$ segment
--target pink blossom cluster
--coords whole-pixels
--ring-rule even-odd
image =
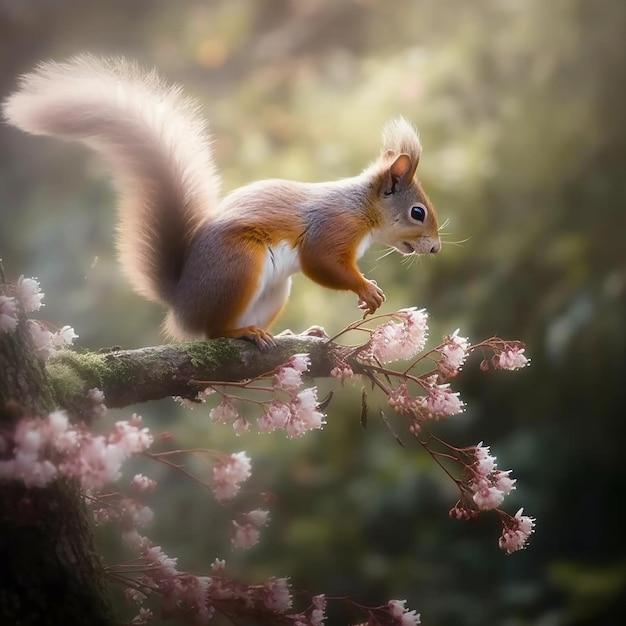
[[[122,421],[116,422],[109,434],[96,436],[90,433],[84,425],[71,425],[66,414],[61,411],[56,411],[43,418],[32,418],[19,421],[10,435],[0,435],[0,452],[5,458],[0,461],[0,479],[21,481],[27,486],[43,487],[58,476],[74,477],[79,480],[83,488],[88,490],[98,488],[119,478],[121,465],[129,456],[143,452],[152,444],[152,438],[146,429],[139,428],[141,418],[134,416],[132,422]]]
[[[317,389],[313,386],[291,395],[290,401],[284,402],[275,399],[263,408],[263,412],[257,419],[257,426],[260,432],[269,432],[279,429],[283,429],[289,437],[298,437],[311,430],[322,428],[325,423],[325,415],[318,410]]]
[[[179,396],[174,396],[171,398],[186,408],[193,409],[206,402],[206,398],[216,392],[214,388],[209,386],[204,389],[199,391],[193,399],[186,398]]]
[[[121,497],[112,502],[107,502],[105,506],[92,509],[93,518],[97,525],[101,525],[105,523],[120,522],[123,528],[130,528],[135,529],[144,527],[149,525],[153,522],[154,516],[154,512],[147,506],[133,498],[127,498]],[[100,502],[101,498],[94,500]]]
[[[122,537],[127,544],[137,549],[144,546],[148,540],[138,534],[137,529],[150,525],[154,518],[154,513],[151,508],[145,505],[140,499],[143,494],[155,488],[157,483],[141,474],[136,474],[129,485],[133,496],[127,497],[118,492],[107,494],[92,493],[85,498],[90,506],[95,523],[99,525],[116,522],[122,527]]]
[[[502,351],[500,354],[494,355],[491,362],[494,368],[498,369],[513,370],[520,369],[529,365],[531,361],[524,355],[525,349],[516,345]]]
[[[45,323],[35,320],[28,319],[27,322],[27,328],[36,352],[40,357],[45,359],[52,355],[56,350],[72,345],[74,340],[79,337],[71,326],[64,326],[54,333],[49,330]]]
[[[325,423],[325,415],[318,410],[317,390],[315,386],[298,391],[302,385],[302,374],[310,367],[310,359],[308,354],[295,354],[286,363],[276,368],[273,377],[273,390],[287,392],[288,397],[287,401],[274,400],[264,407],[263,413],[257,419],[258,432],[269,432],[279,429],[283,429],[289,437],[298,437],[311,430],[320,429]]]
[[[416,611],[409,611],[409,609],[405,607],[406,600],[390,600],[387,605],[390,615],[396,619],[395,623],[401,626],[416,626],[421,623],[420,616]]]
[[[303,383],[302,375],[310,366],[310,357],[306,354],[296,354],[272,373],[272,388],[264,390],[273,393],[279,393],[288,397],[284,400],[274,399],[267,402],[257,402],[263,409],[257,420],[258,431],[262,433],[277,430],[284,430],[289,437],[298,437],[311,430],[320,429],[325,423],[325,415],[318,410],[317,390],[315,386],[300,390]],[[236,433],[240,434],[248,430],[249,425],[246,419],[240,415],[234,403],[235,397],[224,395],[222,400],[209,412],[209,418],[214,422],[232,424]]]
[[[438,419],[458,414],[464,410],[464,404],[460,399],[458,393],[450,390],[449,384],[438,385],[432,382],[426,386],[427,394],[414,396],[409,394],[406,382],[403,382],[388,394],[388,401],[390,405],[397,413],[413,418],[413,423],[416,428],[426,419]]]
[[[233,403],[228,399],[223,399],[214,407],[209,412],[209,418],[212,422],[225,424],[232,423],[239,418],[239,414]]]
[[[452,378],[456,376],[465,362],[469,353],[470,345],[468,339],[458,335],[459,328],[451,335],[444,337],[444,343],[436,350],[440,353],[440,357],[437,363],[437,369],[441,378]]]
[[[240,490],[241,483],[251,476],[251,463],[249,458],[246,453],[242,451],[220,459],[213,468],[213,482],[212,487],[214,495],[218,501],[228,500],[234,498]]]
[[[147,477],[142,474],[136,474],[133,478],[130,484],[131,488],[138,492],[145,492],[154,490],[157,484],[155,481]]]
[[[42,300],[45,294],[41,292],[38,280],[34,278],[26,278],[22,275],[18,280],[14,290],[16,296],[12,297],[0,295],[0,332],[14,332],[18,324],[17,309],[18,302],[26,314],[39,310],[43,305]],[[65,326],[54,332],[50,331],[47,324],[43,322],[29,319],[27,323],[27,329],[36,352],[42,358],[48,358],[56,350],[71,346],[78,336],[71,326]]]
[[[514,518],[498,508],[502,503],[506,495],[515,489],[515,479],[510,478],[510,470],[504,471],[498,470],[495,456],[491,455],[489,447],[485,446],[481,442],[473,448],[473,457],[471,465],[465,467],[471,477],[462,486],[462,490],[471,495],[471,503],[464,498],[453,507],[449,513],[452,518],[460,520],[474,519],[483,511],[496,509],[503,523],[503,530],[499,540],[499,547],[509,553],[522,549],[525,545],[530,535],[534,530],[534,519],[523,515],[521,508]]]
[[[365,362],[382,363],[387,363],[398,360],[412,358],[424,349],[428,333],[428,315],[424,309],[419,310],[415,307],[400,310],[394,314],[400,321],[390,320],[376,327],[359,358]]]
[[[530,535],[534,532],[535,523],[535,519],[531,517],[522,515],[524,509],[519,509],[514,517],[509,517],[503,518],[503,529],[502,534],[499,539],[499,547],[504,550],[509,554],[524,548]]]
[[[91,404],[91,413],[93,417],[103,417],[107,412],[107,408],[104,402],[105,398],[104,394],[99,388],[93,388],[88,391],[87,397]]]
[[[224,397],[219,404],[212,408],[209,412],[209,419],[216,423],[231,424],[236,435],[240,435],[248,431],[250,427],[249,423],[238,411],[233,402],[233,399]]]
[[[452,392],[449,384],[432,384],[428,386],[426,394],[417,398],[418,411],[429,418],[433,418],[437,419],[455,415],[462,412],[465,406],[460,399],[458,392]]]
[[[497,338],[493,338],[484,343],[492,348],[495,353],[490,360],[483,360],[480,365],[481,370],[486,371],[490,369],[517,370],[530,365],[530,360],[525,354],[525,349],[523,343],[516,341],[504,341]]]
[[[510,471],[497,470],[496,457],[491,455],[489,448],[479,443],[475,448],[474,461],[470,469],[473,476],[469,483],[469,487],[473,494],[473,501],[479,510],[488,510],[498,508],[508,494],[514,489],[516,480],[509,477]]]
[[[232,520],[231,522],[232,528],[231,545],[236,548],[247,549],[257,544],[260,538],[260,528],[269,524],[269,511],[260,509],[256,509],[242,515],[240,521]]]
[[[275,369],[273,376],[273,389],[291,392],[299,389],[302,385],[302,374],[309,369],[310,363],[310,358],[308,354],[296,354],[290,357],[288,361]]]
[[[22,275],[18,280],[15,291],[16,295],[25,313],[28,313],[39,310],[43,305],[42,300],[45,294],[41,292],[40,284],[36,278],[26,278]]]
[[[122,580],[128,580],[130,586],[126,593],[127,599],[141,605],[151,596],[159,596],[161,600],[161,612],[164,617],[181,617],[193,624],[206,624],[214,615],[217,609],[234,620],[253,616],[265,623],[279,623],[278,616],[282,616],[280,623],[286,618],[295,626],[323,626],[326,599],[323,595],[313,596],[311,609],[301,613],[289,613],[293,601],[287,578],[270,578],[259,584],[245,585],[224,576],[225,561],[216,559],[211,568],[214,573],[210,576],[194,575],[178,570],[177,559],[169,557],[160,546],[153,545],[148,538],[140,536],[136,531],[125,534],[129,545],[141,553],[132,578],[121,576]],[[149,622],[153,612],[142,606],[132,624],[143,624]],[[253,518],[265,518],[265,512],[250,512]]]
[[[157,592],[161,597],[161,609],[164,616],[188,615],[193,618],[193,623],[205,623],[214,615],[214,610],[209,601],[209,590],[212,585],[212,578],[207,576],[200,576],[178,571],[177,566],[177,559],[168,557],[159,546],[150,546],[143,549],[142,558],[145,565],[145,574],[140,581],[145,591]]]
[[[331,369],[330,374],[332,377],[337,378],[341,380],[354,377],[354,373],[350,365],[344,362],[339,362],[335,367]]]
[[[206,576],[198,576],[177,570],[177,559],[169,557],[160,546],[156,546],[146,537],[140,535],[134,529],[124,533],[123,537],[130,547],[139,551],[141,556],[135,570],[144,572],[140,578],[125,579],[131,584],[125,593],[127,600],[142,605],[153,594],[161,597],[161,611],[164,617],[184,616],[190,619],[191,623],[204,624],[214,615],[215,610],[209,601],[209,591],[213,585],[213,578]],[[132,620],[133,625],[149,623],[153,616],[152,611],[142,606],[137,616]]]

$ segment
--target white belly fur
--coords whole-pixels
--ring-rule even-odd
[[[291,287],[291,275],[300,270],[298,250],[292,247],[286,242],[282,242],[268,248],[255,292],[243,314],[239,318],[236,324],[238,328],[253,326],[265,327],[268,322],[287,298]]]
[[[370,232],[363,238],[357,247],[355,255],[356,259],[360,259],[370,246],[372,242],[373,238],[373,234],[374,233]]]

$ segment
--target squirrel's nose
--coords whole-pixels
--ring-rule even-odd
[[[439,239],[431,248],[430,253],[436,253],[440,252],[441,248],[441,243]]]

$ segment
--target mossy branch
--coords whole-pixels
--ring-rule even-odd
[[[79,415],[87,415],[89,411],[87,392],[96,387],[104,393],[106,406],[120,408],[132,404],[174,396],[193,398],[202,387],[191,381],[212,381],[229,382],[249,379],[272,370],[289,359],[292,354],[309,353],[311,360],[309,377],[328,377],[338,357],[349,350],[318,337],[300,336],[276,337],[276,347],[261,352],[255,345],[242,340],[224,339],[172,344],[133,350],[113,350],[105,353],[64,351],[48,359],[47,369],[60,407]],[[355,372],[359,371],[358,363],[351,363]]]

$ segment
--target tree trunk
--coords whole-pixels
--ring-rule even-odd
[[[103,566],[94,548],[93,526],[77,485],[70,481],[58,480],[45,488],[27,488],[16,482],[0,481],[0,624],[8,626],[64,626],[88,624],[92,626],[109,625],[115,623],[106,591]],[[0,332],[0,434],[8,432],[19,418],[45,416],[56,407],[57,402],[44,365],[34,354],[23,317],[14,333]],[[8,295],[2,271],[0,266],[0,294]],[[10,456],[11,452],[0,447],[0,455]]]

